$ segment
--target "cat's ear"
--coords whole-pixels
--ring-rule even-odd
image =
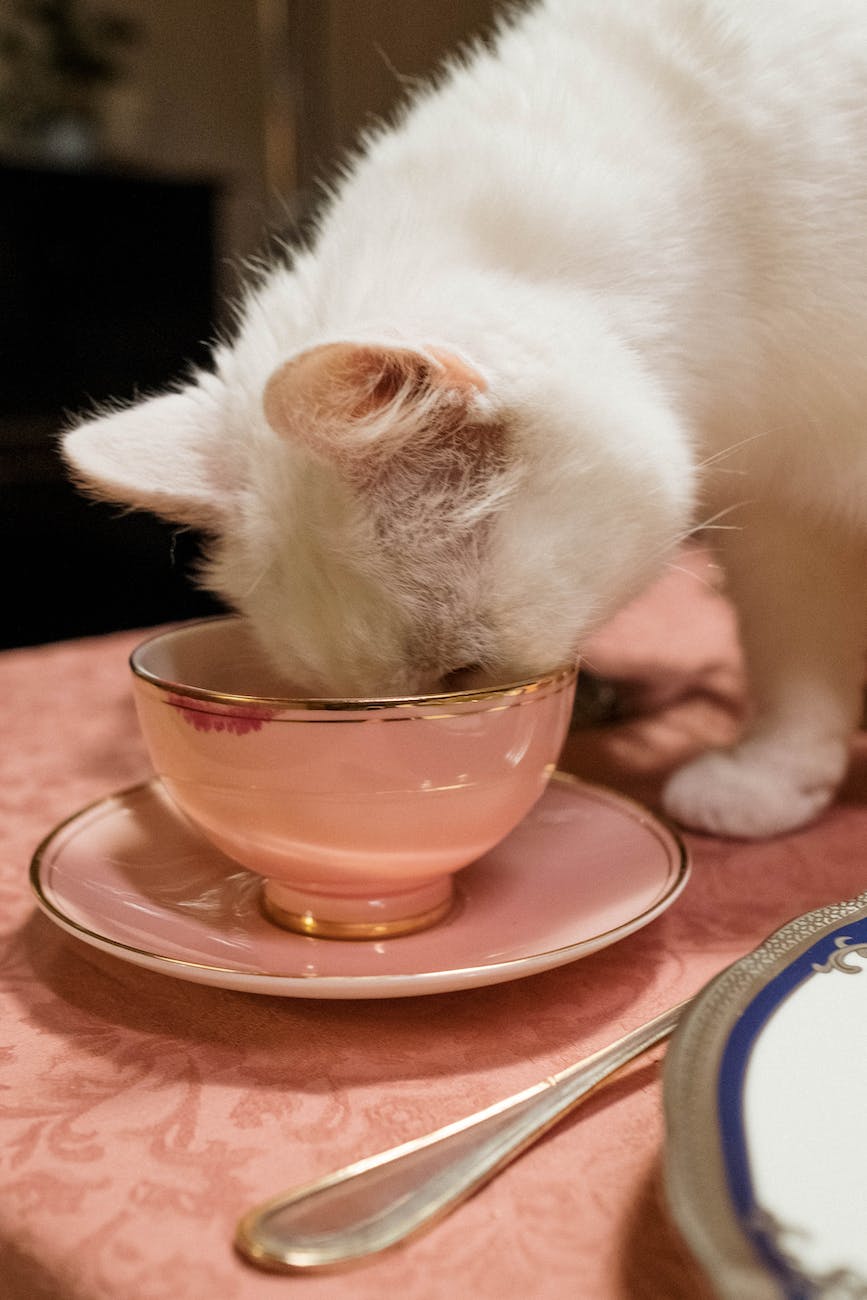
[[[150,510],[173,521],[207,529],[217,528],[226,518],[231,500],[226,466],[221,464],[217,449],[216,412],[212,399],[195,384],[181,391],[152,398],[131,407],[92,418],[63,434],[60,448],[75,481],[92,495],[119,504]]]
[[[321,455],[336,460],[363,457],[372,449],[393,450],[422,426],[434,432],[438,422],[452,427],[472,413],[479,417],[487,406],[485,379],[470,364],[448,351],[434,347],[421,350],[406,347],[346,342],[317,345],[286,362],[271,375],[264,392],[264,411],[271,428],[283,438],[302,442]]]

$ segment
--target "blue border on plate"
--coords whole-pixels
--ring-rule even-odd
[[[756,1202],[752,1183],[743,1117],[743,1099],[746,1070],[755,1043],[766,1024],[782,1003],[801,985],[816,974],[815,965],[824,966],[839,950],[836,938],[851,940],[852,944],[867,943],[867,920],[866,916],[835,927],[795,958],[747,1004],[728,1037],[721,1058],[717,1084],[717,1110],[725,1166],[730,1195],[742,1228],[769,1269],[784,1287],[787,1300],[813,1300],[816,1292],[812,1283],[797,1272],[782,1254],[771,1236],[761,1225],[761,1209]]]

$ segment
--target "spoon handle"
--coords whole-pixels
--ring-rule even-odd
[[[531,1144],[602,1081],[671,1033],[692,999],[687,999],[582,1061],[509,1098],[422,1137],[357,1162],[312,1183],[281,1194],[251,1209],[238,1224],[235,1246],[249,1261],[274,1270],[312,1270],[350,1262],[382,1251],[448,1213]]]

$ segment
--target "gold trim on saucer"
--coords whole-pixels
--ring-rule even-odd
[[[151,790],[162,788],[154,778],[95,799],[62,820],[42,840],[32,856],[29,873],[30,886],[40,909],[66,933],[105,952],[147,967],[148,961],[165,974],[200,971],[214,977],[227,977],[262,984],[262,993],[274,992],[268,987],[281,980],[297,985],[297,992],[286,996],[319,996],[311,991],[318,984],[337,990],[320,996],[364,996],[367,989],[383,990],[403,984],[406,977],[397,974],[348,976],[308,973],[298,969],[287,971],[229,967],[179,958],[128,943],[89,927],[67,913],[50,898],[43,880],[43,869],[52,846],[69,826],[101,808],[104,815],[115,801],[144,796]],[[534,961],[544,961],[574,952],[576,960],[589,943],[603,947],[619,935],[636,931],[671,904],[686,885],[691,869],[687,846],[678,831],[637,801],[605,787],[558,770],[551,777],[552,784],[575,785],[592,798],[627,808],[660,840],[667,836],[665,846],[669,864],[667,879],[659,897],[647,908],[622,923],[583,940],[532,954]],[[436,989],[444,974],[452,981],[526,965],[526,956],[419,973],[413,978],[419,994]],[[198,980],[211,986],[224,987],[213,979]],[[478,987],[470,982],[465,987]]]
[[[388,921],[344,922],[318,918],[310,912],[296,913],[283,908],[273,902],[263,889],[261,897],[262,910],[267,918],[279,927],[311,937],[351,941],[372,940],[398,937],[429,928],[447,916],[452,910],[455,900],[453,892],[441,902],[421,913]]]

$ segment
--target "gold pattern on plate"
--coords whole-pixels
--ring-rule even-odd
[[[762,943],[721,972],[698,994],[677,1030],[667,1053],[664,1071],[664,1104],[666,1123],[665,1177],[669,1206],[682,1233],[702,1267],[726,1294],[768,1295],[770,1283],[765,1263],[735,1208],[727,1178],[725,1158],[717,1115],[717,1084],[723,1056],[734,1026],[762,991],[801,954],[811,948],[823,934],[867,916],[867,890],[856,897],[803,913],[776,930]],[[854,953],[857,946],[835,940],[836,949],[825,966],[813,963],[813,972],[824,973],[833,968],[854,975],[861,969],[845,963],[846,953]],[[853,1293],[840,1291],[847,1300]]]

